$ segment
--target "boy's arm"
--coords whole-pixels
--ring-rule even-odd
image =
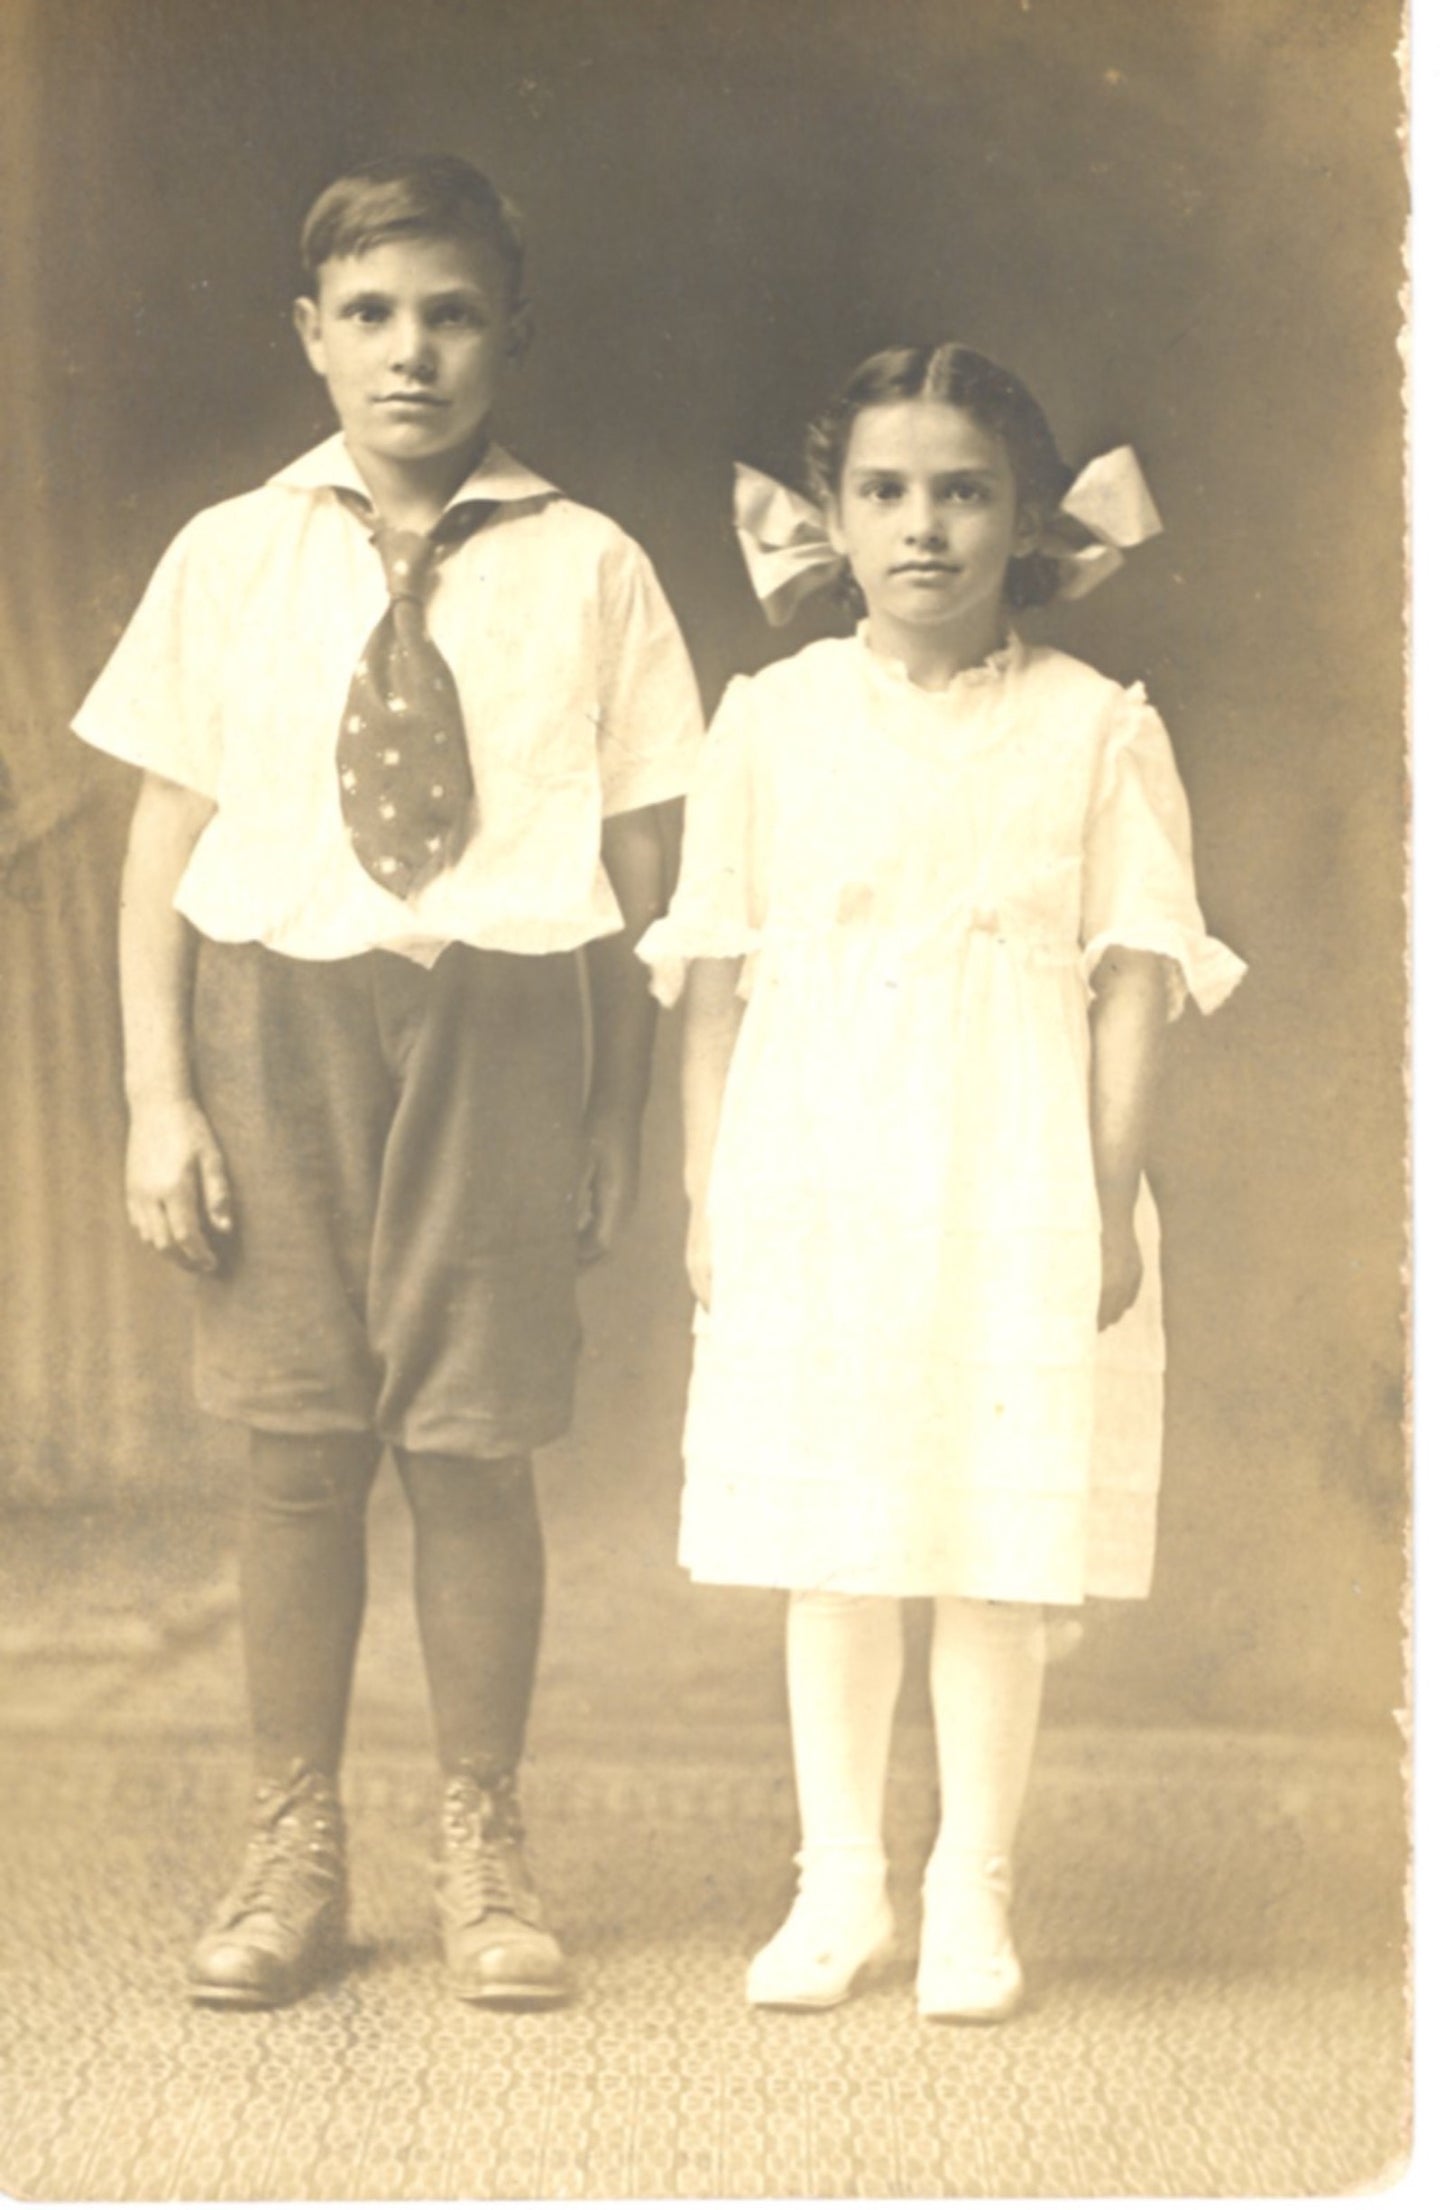
[[[684,1176],[689,1208],[687,1268],[694,1295],[705,1308],[711,1300],[711,1250],[707,1200],[723,1096],[745,1006],[737,991],[743,961],[736,959],[698,959],[688,966],[683,1052]]]
[[[146,774],[134,812],[122,881],[119,948],[126,1093],[131,1118],[126,1164],[126,1203],[132,1225],[148,1245],[192,1270],[214,1271],[220,1261],[216,1240],[229,1234],[233,1222],[230,1190],[220,1146],[194,1095],[191,1053],[191,1004],[195,950],[194,933],[172,901],[195,842],[214,811],[212,801],[154,774]]]
[[[578,1209],[580,1256],[586,1264],[609,1253],[635,1204],[639,1179],[641,1127],[648,1092],[656,1011],[645,966],[634,955],[640,936],[665,909],[677,842],[674,806],[649,806],[606,818],[602,831],[602,857],[623,917],[623,931],[588,943],[586,950],[593,1014],[592,1074],[584,1126],[584,1157]]]
[[[1102,1331],[1121,1319],[1137,1299],[1142,1280],[1142,1260],[1133,1223],[1167,1014],[1167,962],[1158,955],[1117,947],[1106,952],[1094,977],[1096,993],[1092,1016],[1091,1128],[1096,1185],[1100,1202],[1102,1270],[1098,1325]]]

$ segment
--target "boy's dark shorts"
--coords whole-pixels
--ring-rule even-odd
[[[412,1451],[485,1458],[524,1453],[566,1430],[580,1336],[575,1301],[577,1192],[584,1065],[582,984],[575,955],[519,956],[450,945],[431,969],[383,950],[336,962],[298,961],[256,946],[201,941],[196,985],[195,1048],[198,1091],[224,1152],[234,1191],[235,1237],[221,1271],[198,1282],[197,1390],[205,1409],[263,1430],[297,1433],[369,1430]]]

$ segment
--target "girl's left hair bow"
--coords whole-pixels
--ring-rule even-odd
[[[821,510],[814,503],[760,471],[735,463],[734,524],[752,586],[772,627],[785,625],[803,600],[841,576],[847,563],[832,545]],[[1059,566],[1058,597],[1067,600],[1082,598],[1122,567],[1125,551],[1161,532],[1163,525],[1134,450],[1123,445],[1087,462],[1059,503],[1058,513],[1083,526],[1092,541],[1082,546],[1046,532],[1040,549]]]

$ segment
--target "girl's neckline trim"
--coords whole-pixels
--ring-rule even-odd
[[[1020,666],[1027,649],[1019,631],[1011,629],[1002,645],[979,662],[958,670],[943,689],[934,690],[915,683],[901,660],[878,652],[871,643],[867,617],[858,624],[856,640],[867,665],[920,701],[944,701],[957,699],[961,693],[1000,682]]]

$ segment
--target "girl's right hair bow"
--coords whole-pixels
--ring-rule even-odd
[[[838,578],[847,564],[831,544],[821,510],[814,503],[760,471],[735,463],[734,523],[752,586],[772,627],[785,625],[803,600]],[[1125,551],[1161,532],[1163,525],[1134,449],[1123,445],[1091,460],[1076,477],[1056,510],[1088,531],[1092,542],[1082,546],[1047,532],[1040,548],[1060,569],[1058,597],[1068,600],[1082,598],[1122,567]]]

